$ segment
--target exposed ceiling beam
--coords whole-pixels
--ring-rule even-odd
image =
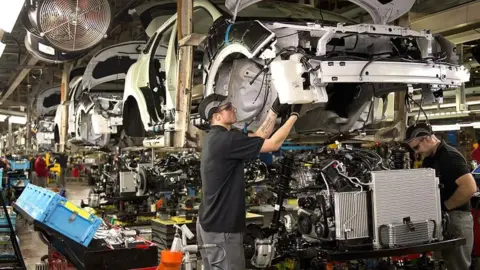
[[[364,9],[358,6],[356,6],[354,7],[349,9],[349,10],[341,12],[340,14],[345,17],[352,19],[356,19],[359,15],[364,14],[368,14]]]
[[[480,87],[470,87],[465,89],[465,94],[468,95],[480,94]],[[455,90],[448,90],[450,91],[445,91],[443,92],[443,96],[444,98],[449,97],[454,97],[456,92]],[[422,96],[420,95],[413,95],[413,99],[416,100],[420,100]]]
[[[26,116],[26,112],[12,111],[13,110],[0,109],[0,114],[9,115],[22,116]]]
[[[27,107],[28,105],[28,104],[24,102],[14,101],[12,100],[8,100],[2,103],[0,103],[0,107],[16,107],[14,106]]]
[[[411,24],[411,28],[418,31],[426,29],[430,29],[434,33],[446,33],[450,36],[465,32],[465,27],[471,26],[480,23],[480,1],[475,1],[466,4],[451,8],[446,10],[412,20]]]
[[[27,75],[30,72],[31,68],[23,68],[23,69],[15,73],[10,81],[9,86],[6,92],[5,91],[0,99],[0,102],[5,102],[7,98],[11,95]],[[39,59],[35,57],[30,54],[29,54],[22,60],[22,65],[28,66],[32,66],[36,65],[39,60]]]
[[[418,31],[428,29],[435,33],[440,33],[453,43],[458,44],[469,42],[475,40],[480,39],[480,1],[474,1],[472,2],[460,5],[438,12],[432,14],[418,13],[411,15],[411,28]],[[354,7],[347,10],[344,9],[341,15],[349,18],[358,20],[359,16],[363,16],[365,12],[361,7]],[[427,1],[421,4],[437,5],[439,1]],[[461,1],[450,1],[445,3],[450,5],[464,2],[463,0]],[[368,15],[363,22],[367,22],[370,18]],[[413,8],[421,6],[419,4]]]
[[[45,68],[44,66],[40,65],[23,65],[11,63],[1,63],[0,66],[0,70],[5,69],[41,69]]]
[[[469,30],[452,35],[444,35],[448,40],[455,44],[461,44],[480,39],[480,34],[479,30],[475,29],[473,30]]]

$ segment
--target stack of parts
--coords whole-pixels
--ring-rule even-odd
[[[148,240],[142,237],[138,237],[139,235],[136,230],[133,230],[121,228],[115,228],[109,229],[104,227],[99,229],[98,229],[95,235],[94,239],[102,239],[108,244],[110,248],[114,249],[119,248],[132,248],[138,245],[144,245],[146,244],[144,240]]]
[[[164,250],[169,250],[173,242],[176,231],[175,225],[181,226],[185,224],[195,236],[196,236],[196,223],[190,220],[185,220],[185,218],[175,217],[168,220],[156,219],[152,220],[152,241],[158,246],[159,256],[160,261],[161,251]],[[188,245],[196,245],[196,237],[192,239],[187,241]],[[181,232],[178,233],[181,235]]]

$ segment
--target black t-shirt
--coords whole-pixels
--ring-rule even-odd
[[[199,211],[199,222],[204,230],[210,232],[218,232],[231,233],[244,232],[246,221],[244,166],[245,160],[253,159],[257,156],[265,140],[259,137],[249,137],[245,134],[238,131],[228,130],[221,126],[212,126],[211,131],[206,135],[202,151],[201,162],[202,194],[202,200]]]
[[[455,148],[442,141],[433,156],[425,158],[423,162],[423,167],[432,168],[436,171],[436,174],[442,186],[440,191],[441,197],[441,205],[443,210],[445,210],[444,202],[450,198],[453,195],[457,188],[456,180],[460,177],[471,172],[466,160]],[[463,205],[453,210],[470,211],[471,206],[469,201]]]
[[[56,163],[57,161],[62,169],[64,168],[67,168],[68,162],[68,155],[61,153],[59,153],[55,155]]]

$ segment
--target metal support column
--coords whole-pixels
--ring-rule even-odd
[[[466,104],[465,85],[463,82],[460,87],[459,87],[455,90],[456,104],[456,111],[458,112],[468,110],[468,105]],[[463,45],[464,44],[457,44],[456,49],[457,53],[459,57],[459,63],[461,66],[464,62]]]
[[[405,99],[408,90],[404,92],[396,92],[394,95],[394,123],[400,123],[398,133],[399,131],[399,140],[403,140],[406,131],[408,118],[407,115],[407,109],[405,103]],[[399,26],[406,27],[410,27],[410,13],[406,13],[405,15],[399,18],[395,23]]]
[[[28,154],[32,152],[31,137],[31,130],[32,110],[32,106],[27,106],[26,111],[27,109],[26,123],[26,127],[25,146],[25,150],[26,154]],[[29,82],[27,88],[28,99],[27,104],[31,104],[31,100],[32,86]]]
[[[179,48],[178,76],[177,85],[175,120],[175,125],[174,146],[182,148],[186,146],[186,135],[189,125],[191,100],[193,53],[193,47],[186,45]],[[186,37],[192,35],[193,0],[177,0],[177,18],[178,39],[179,41]]]
[[[10,121],[9,119],[8,122],[8,140],[8,152],[10,152],[12,154],[14,142],[13,125]]]
[[[65,63],[63,66],[62,76],[61,89],[61,107],[62,105],[61,116],[60,137],[59,152],[65,152],[65,148],[67,140],[68,124],[68,114],[67,107],[62,104],[67,100],[69,89],[70,73],[73,67],[73,63]]]

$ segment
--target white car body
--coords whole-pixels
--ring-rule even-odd
[[[54,116],[57,108],[60,103],[60,86],[58,85],[43,90],[38,94],[36,98],[35,113],[37,114],[38,118],[36,122],[36,134],[35,136],[37,145],[37,149],[45,150],[49,151],[53,150],[54,144]]]
[[[203,72],[203,97],[215,93],[227,95],[237,109],[238,128],[255,129],[261,124],[278,93],[281,103],[306,104],[302,110],[308,115],[300,118],[296,125],[296,130],[302,132],[350,132],[384,118],[384,112],[376,115],[380,107],[386,108],[389,93],[401,91],[411,91],[419,84],[425,96],[433,102],[435,93],[454,88],[469,80],[469,71],[458,63],[453,44],[426,31],[417,32],[403,27],[386,25],[409,11],[415,0],[394,0],[384,5],[374,0],[351,0],[366,9],[373,18],[374,24],[355,24],[347,25],[340,23],[321,24],[313,20],[294,23],[286,22],[289,18],[244,19],[250,23],[242,25],[241,11],[245,9],[245,13],[252,11],[259,17],[263,16],[261,9],[250,5],[259,1],[227,1],[226,6],[232,10],[236,7],[239,15],[236,23],[220,18],[224,11],[207,1],[197,0],[194,4],[193,27],[202,23],[195,21],[195,11],[200,10],[206,11],[213,19],[213,23],[203,44],[204,56],[201,68]],[[172,126],[175,104],[177,78],[176,31],[168,32],[175,27],[176,16],[172,15],[157,31],[148,42],[147,50],[128,71],[125,85],[123,121],[126,132],[131,136],[144,137],[152,133],[160,134]],[[153,53],[159,43],[165,45],[159,53],[167,53],[160,67],[165,76],[159,83],[155,81],[155,70],[151,60]],[[349,95],[354,96],[350,104],[332,104],[337,99],[342,99],[341,86],[347,86]],[[322,15],[317,9],[321,17],[337,19],[342,17],[324,11]],[[371,60],[348,54],[374,55]],[[328,107],[335,106],[346,111],[343,115]],[[410,50],[414,50],[418,59],[410,59]],[[341,57],[330,56],[338,51],[347,56]],[[344,44],[334,45],[338,40]],[[295,16],[304,16],[300,11]],[[155,96],[162,92],[161,99]],[[277,5],[291,5],[286,2]],[[265,75],[260,76],[263,67]],[[264,7],[273,2],[265,2]]]
[[[129,70],[125,82],[125,91],[123,99],[124,103],[124,125],[127,135],[135,137],[145,137],[146,134],[153,131],[164,123],[166,119],[171,119],[176,102],[175,102],[177,78],[177,69],[176,42],[176,31],[171,31],[176,28],[176,7],[172,11],[172,16],[167,20],[163,24],[152,36],[147,45],[147,50],[144,51],[137,62]],[[195,12],[206,12],[212,22],[222,15],[209,1],[200,0],[194,2],[194,27],[199,25],[195,18]],[[156,74],[151,61],[153,57],[159,62],[160,68]],[[129,126],[134,121],[139,124],[130,129]],[[205,24],[204,35],[208,30],[209,24]],[[153,80],[158,80],[157,75],[163,76],[159,83]],[[158,49],[154,51],[155,47],[160,43],[165,46],[158,46]],[[163,3],[158,5],[163,7]],[[201,80],[198,85],[202,85]]]
[[[118,44],[102,49],[94,55],[85,69],[84,73],[80,76],[71,77],[70,86],[70,94],[67,102],[58,107],[55,119],[56,131],[59,131],[61,120],[61,114],[62,106],[67,106],[68,122],[68,139],[70,143],[77,145],[94,146],[105,147],[111,144],[111,139],[119,140],[122,135],[121,129],[122,123],[121,113],[122,109],[122,99],[124,88],[124,81],[128,68],[138,59],[139,53],[145,45],[145,41],[131,41]]]

